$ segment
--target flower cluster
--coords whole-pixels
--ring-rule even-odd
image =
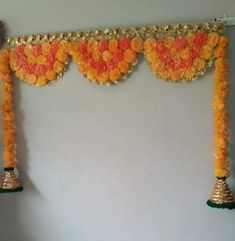
[[[135,63],[137,59],[137,54],[142,51],[143,47],[143,40],[139,38],[130,39],[125,37],[119,39],[101,40],[90,39],[68,44],[68,52],[72,55],[74,60],[78,66],[80,71],[90,80],[95,83],[103,84],[116,83],[120,80],[127,75],[131,68]]]
[[[16,71],[16,76],[22,80],[30,84],[38,86],[44,86],[50,83],[58,78],[64,71],[64,66],[67,61],[68,55],[65,50],[65,43],[60,43],[55,41],[51,43],[46,43],[34,45],[21,45],[12,50],[10,54],[10,63],[12,70]]]
[[[205,32],[198,32],[196,33],[190,33],[186,35],[182,36],[172,37],[167,37],[163,39],[147,39],[144,44],[144,50],[146,58],[153,72],[159,75],[164,79],[170,80],[174,82],[180,82],[193,79],[203,72],[208,62],[213,56],[213,51],[219,40],[219,34],[214,32],[207,33]]]
[[[217,47],[214,54],[216,58],[215,64],[214,77],[214,99],[213,103],[214,115],[214,142],[215,148],[214,152],[215,164],[215,175],[218,177],[229,177],[228,163],[229,165],[228,156],[228,134],[229,136],[228,127],[228,115],[227,108],[228,86],[228,81],[227,77],[228,73],[228,69],[227,48],[228,40],[225,36],[221,36]]]
[[[0,78],[2,81],[2,106],[1,104],[2,112],[2,131],[3,149],[3,153],[4,167],[14,167],[16,166],[16,162],[15,160],[16,156],[15,151],[15,128],[14,124],[15,116],[13,105],[13,81],[11,75],[11,70],[9,64],[9,52],[6,50],[2,50],[0,53]]]

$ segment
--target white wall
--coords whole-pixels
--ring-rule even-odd
[[[23,193],[0,195],[0,241],[6,241],[179,241],[233,241],[235,234],[234,224],[235,216],[234,211],[220,210],[207,207],[206,202],[214,184],[213,168],[212,89],[212,70],[198,81],[183,85],[171,84],[158,79],[151,73],[142,57],[135,71],[125,82],[113,87],[106,87],[90,84],[77,70],[74,64],[70,65],[69,69],[61,80],[51,87],[45,88],[34,88],[16,81],[17,136],[19,168],[25,189]],[[112,27],[166,23],[212,20],[226,12],[235,16],[235,0],[187,1],[160,0],[74,1],[62,0],[56,1],[0,0],[0,18],[6,21],[10,35],[57,31],[63,31],[102,27]],[[231,82],[230,112],[231,126],[231,160],[232,176],[230,180],[231,187],[235,192],[235,141],[235,114],[234,110],[235,92],[235,41],[234,28],[230,28],[226,31],[231,40],[230,54],[231,66],[230,78]]]

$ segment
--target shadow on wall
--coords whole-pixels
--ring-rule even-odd
[[[23,213],[29,208],[33,211],[33,207],[27,207],[25,204],[25,200],[30,196],[35,196],[35,198],[39,198],[40,194],[27,175],[28,171],[28,155],[27,142],[24,133],[24,128],[23,121],[24,123],[24,118],[23,114],[20,109],[20,102],[21,98],[20,83],[19,81],[15,81],[15,100],[16,122],[17,136],[16,138],[19,148],[17,148],[18,169],[20,174],[21,180],[25,189],[23,193],[17,193],[1,194],[0,201],[0,240],[5,241],[11,241],[16,240],[17,235],[17,240],[28,241],[32,241],[33,237],[28,236],[27,228],[24,224],[24,220]],[[34,216],[33,212],[31,215]]]

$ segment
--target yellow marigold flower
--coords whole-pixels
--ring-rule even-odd
[[[82,62],[82,63],[78,65],[79,69],[79,70],[81,73],[86,74],[89,69],[86,63]]]
[[[173,37],[167,37],[165,40],[165,46],[170,49],[173,45],[175,40],[175,38]]]
[[[151,38],[149,38],[145,40],[144,45],[144,49],[147,50],[151,50],[149,51],[153,50],[156,42],[155,39]]]
[[[36,75],[32,74],[26,74],[24,78],[25,81],[29,84],[35,84],[36,82]]]
[[[220,38],[219,34],[215,32],[212,32],[208,33],[207,45],[212,46],[210,47],[215,47],[218,43]]]
[[[196,58],[193,64],[196,69],[200,71],[201,70],[204,68],[206,63],[205,64],[205,60],[198,58]]]
[[[73,50],[74,52],[76,48],[76,43],[74,42],[67,42],[65,46],[63,47],[65,52],[68,52],[66,53],[72,54]]]
[[[109,42],[108,47],[111,52],[115,52],[118,48],[118,40],[114,39],[113,39],[109,40]]]
[[[140,38],[134,38],[133,40],[132,38],[131,45],[132,49],[137,52],[139,53],[140,52],[143,50],[143,44],[144,44],[142,39]]]
[[[133,63],[136,59],[137,57],[136,52],[131,49],[127,49],[126,51],[125,49],[124,56],[124,60],[129,63]]]
[[[60,63],[62,62],[56,61],[55,62],[53,65],[53,70],[57,73],[62,73],[64,70],[64,64]]]
[[[92,58],[96,61],[100,60],[102,56],[101,55],[99,51],[95,51],[95,49],[92,54]]]
[[[185,48],[179,52],[179,57],[184,60],[187,60],[189,58],[190,52],[189,47],[187,47]]]
[[[129,64],[125,61],[120,61],[118,64],[118,68],[120,69],[121,73],[126,74],[127,74],[127,73],[129,70]]]
[[[57,73],[55,71],[51,70],[50,70],[46,72],[46,78],[51,81],[55,80],[57,76]]]
[[[31,55],[32,47],[32,45],[28,44],[24,47],[24,52],[26,56],[27,56]]]
[[[98,73],[98,76],[97,77],[100,84],[105,84],[109,82],[109,73],[107,72],[102,72]]]
[[[33,57],[35,56],[29,55],[27,59],[29,64],[36,64],[37,62],[37,58]]]
[[[68,58],[68,54],[62,49],[59,49],[56,54],[56,59],[62,63],[66,62],[67,58]]]
[[[191,42],[192,42],[195,36],[195,34],[191,33],[190,33],[185,36],[187,41],[190,43]]]
[[[227,148],[228,146],[228,142],[227,138],[216,138],[214,142],[215,142],[215,146],[219,148]]]
[[[96,46],[97,48],[98,43],[95,39],[89,39],[87,45],[87,49],[91,54]]]
[[[203,46],[200,53],[200,57],[206,60],[211,58],[213,53],[213,51],[212,47],[208,46],[210,45],[206,45],[204,46]]]
[[[92,81],[96,81],[97,79],[97,71],[94,69],[90,69],[86,72],[88,73],[86,74],[88,79]]]
[[[106,50],[107,51],[104,51],[102,56],[104,61],[110,61],[108,60],[112,59],[112,55],[110,51]]]
[[[190,80],[195,77],[196,73],[196,69],[194,67],[190,67],[190,68],[185,69],[184,75],[185,79]]]
[[[18,78],[23,80],[25,76],[26,72],[25,73],[24,69],[21,69],[20,67],[20,69],[16,71],[16,75]]]
[[[145,54],[148,61],[151,62],[155,62],[158,58],[158,56],[156,52],[151,51],[147,51]]]
[[[49,81],[48,80],[46,77],[47,76],[38,76],[36,80],[36,86],[40,86],[39,87],[47,85]]]
[[[182,79],[184,74],[184,72],[183,71],[179,69],[180,70],[176,70],[172,71],[171,75],[171,79],[174,81],[178,81]]]
[[[51,48],[50,44],[48,43],[43,43],[42,46],[42,54],[46,56],[49,55]]]
[[[171,75],[172,73],[170,71],[166,70],[162,70],[160,71],[155,71],[156,73],[157,74],[163,78],[164,79],[168,79]]]
[[[73,59],[75,62],[75,63],[80,65],[81,64],[84,62],[83,59],[82,55],[78,54],[79,53],[74,53],[73,58]]]
[[[110,70],[109,77],[110,75],[110,80],[114,82],[118,81],[119,79],[120,81],[121,75],[122,77],[120,70],[117,68]]]
[[[36,63],[39,64],[44,64],[46,61],[46,57],[43,55],[39,55],[36,59]]]

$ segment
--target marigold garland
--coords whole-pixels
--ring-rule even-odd
[[[3,154],[5,175],[0,185],[0,192],[22,191],[22,186],[13,172],[16,165],[14,120],[15,116],[13,105],[13,84],[11,76],[11,69],[15,72],[17,77],[29,84],[37,86],[45,86],[50,84],[62,75],[68,62],[68,57],[70,54],[83,75],[94,83],[110,85],[118,82],[127,76],[132,70],[137,61],[138,54],[143,52],[151,70],[162,78],[177,83],[183,83],[187,81],[191,81],[204,74],[207,68],[211,66],[215,58],[214,83],[214,99],[213,103],[214,115],[214,149],[216,184],[208,203],[211,207],[235,208],[235,201],[225,180],[229,175],[228,162],[228,114],[227,110],[228,82],[227,78],[228,70],[227,47],[229,39],[219,34],[223,31],[224,23],[206,23],[197,25],[179,25],[153,26],[148,28],[118,29],[109,29],[101,31],[96,31],[59,34],[30,36],[13,38],[8,38],[7,43],[18,46],[10,50],[4,50],[0,52],[0,77],[2,81],[2,124]]]
[[[150,66],[151,70],[162,78],[174,82],[184,82],[194,80],[197,76],[202,75],[205,73],[206,68],[212,66],[212,61],[214,49],[218,43],[219,39],[219,34],[216,32],[212,32],[208,33],[203,31],[195,33],[189,33],[185,35],[174,37],[169,37],[157,39],[147,39],[144,44],[144,50],[146,58]]]
[[[2,110],[2,129],[3,151],[3,158],[4,162],[3,164],[5,168],[14,167],[16,167],[16,163],[15,144],[15,128],[14,124],[15,118],[14,107],[13,91],[14,93],[13,81],[11,75],[11,70],[9,64],[9,51],[5,50],[4,50],[0,52],[0,77],[2,81],[2,106],[1,104]]]
[[[228,113],[227,108],[228,86],[228,67],[227,50],[228,40],[225,36],[221,36],[218,45],[215,52],[216,58],[215,62],[214,79],[214,100],[213,104],[214,114],[214,130],[215,142],[214,140],[215,148],[214,154],[215,162],[215,175],[220,178],[227,177],[229,176],[228,163],[229,165],[228,156],[228,138],[229,134],[228,127]]]
[[[130,73],[137,60],[137,54],[141,52],[143,48],[143,40],[140,38],[136,38],[132,39],[128,38],[119,38],[121,39],[101,40],[99,41],[94,39],[84,40],[68,44],[68,50],[69,54],[71,54],[81,73],[91,81],[95,83],[104,84],[108,85],[114,83],[118,83],[122,79],[129,73]]]
[[[67,64],[68,56],[67,52],[65,50],[65,43],[55,41],[51,43],[46,43],[34,45],[20,45],[10,51],[10,63],[12,70],[16,71],[16,76],[20,79],[24,81],[29,84],[39,86],[44,86],[50,84],[54,81],[61,77],[64,71],[65,64]]]

